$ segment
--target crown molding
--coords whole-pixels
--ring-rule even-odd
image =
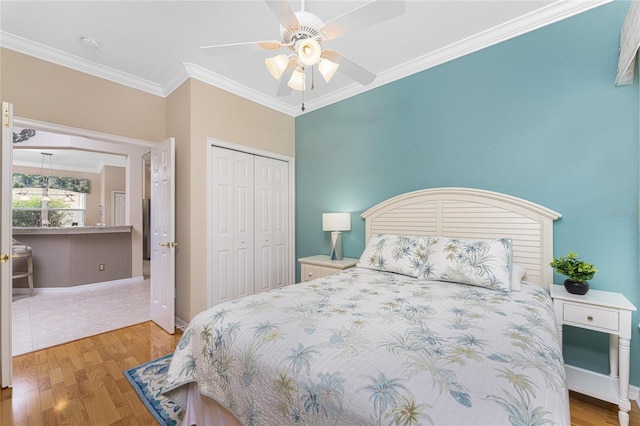
[[[274,97],[269,96],[208,70],[193,63],[184,63],[184,72],[187,76],[201,81],[257,103],[280,112],[293,116],[296,108],[283,102],[278,100]],[[176,86],[171,90],[175,90]],[[173,80],[178,82],[178,79]]]
[[[371,84],[364,86],[354,83],[341,89],[315,99],[310,99],[305,102],[306,112],[318,109],[458,58],[581,13],[611,2],[612,0],[559,0],[536,11],[500,25],[383,72]],[[166,97],[189,78],[194,78],[272,109],[294,117],[304,114],[297,106],[292,106],[273,97],[264,94],[192,63],[183,63],[181,68],[172,74],[169,79],[162,84],[158,84],[34,42],[0,31],[0,46],[85,73],[162,97]]]
[[[161,85],[109,67],[69,54],[42,44],[25,39],[0,30],[0,46],[21,53],[78,71],[159,96],[165,96]]]

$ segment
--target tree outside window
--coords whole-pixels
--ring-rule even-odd
[[[61,198],[54,198],[57,196],[65,196],[64,192],[55,190],[49,190],[49,195],[53,195],[53,199],[48,201],[43,201],[41,196],[37,195],[30,195],[25,199],[22,197],[14,197],[12,204],[13,209],[12,214],[12,227],[38,227],[48,223],[49,227],[63,227],[75,225],[83,226],[85,213],[84,204],[84,194],[71,193],[76,202],[69,202],[65,201]],[[40,190],[36,188],[28,192],[32,193]]]

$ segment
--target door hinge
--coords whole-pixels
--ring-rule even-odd
[[[4,126],[5,128],[9,128],[9,106],[8,104],[4,104],[4,109],[3,113],[4,117]]]

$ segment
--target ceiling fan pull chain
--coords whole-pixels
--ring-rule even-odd
[[[315,86],[314,79],[315,74],[314,73],[314,68],[312,65],[311,70],[311,90],[314,90]]]
[[[304,96],[305,90],[302,90],[301,93],[302,102],[301,105],[301,109],[304,113],[305,109],[304,100]]]

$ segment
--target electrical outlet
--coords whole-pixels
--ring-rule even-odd
[[[105,271],[105,264],[102,263],[98,265],[98,271]]]

